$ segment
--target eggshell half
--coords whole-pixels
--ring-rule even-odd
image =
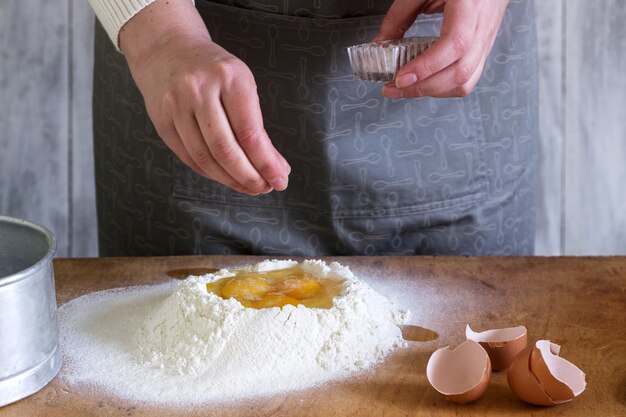
[[[491,361],[492,369],[495,371],[506,369],[517,355],[526,347],[527,341],[527,329],[523,326],[487,330],[482,332],[474,332],[468,324],[466,327],[466,339],[478,342],[487,352]]]
[[[568,402],[583,392],[586,386],[585,375],[580,369],[570,362],[559,356],[560,346],[553,343],[547,340],[538,340],[530,355],[530,369],[544,388],[547,395],[556,403]]]
[[[507,380],[512,391],[522,400],[532,404],[549,406],[569,401],[584,391],[586,386],[585,375],[578,367],[558,356],[561,347],[546,340],[541,340],[523,350],[512,362],[507,373]]]
[[[491,373],[491,365],[488,354],[481,345],[469,339],[453,350],[448,347],[441,348],[434,352],[429,359],[426,370],[427,378],[433,388],[450,400],[462,404],[474,401],[482,396],[488,385]]]

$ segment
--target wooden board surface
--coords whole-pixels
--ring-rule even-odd
[[[1,409],[1,417],[43,416],[56,417],[92,416],[198,416],[203,415],[254,416],[457,416],[547,415],[568,416],[626,416],[626,257],[594,258],[457,258],[435,257],[355,257],[351,258],[326,258],[346,265],[383,294],[397,294],[400,284],[404,294],[398,302],[408,304],[413,313],[412,324],[428,329],[424,342],[411,342],[409,347],[395,352],[380,366],[346,381],[328,384],[317,388],[232,404],[212,405],[193,410],[179,410],[135,405],[117,398],[92,395],[69,386],[58,378],[37,394]],[[504,372],[494,373],[487,391],[477,402],[462,406],[446,401],[429,386],[424,373],[427,360],[434,349],[463,342],[466,322],[477,330],[524,324],[529,330],[529,340],[548,339],[562,346],[561,355],[586,371],[588,388],[573,402],[549,408],[531,406],[519,401],[509,390]],[[59,305],[90,292],[125,286],[159,283],[169,279],[168,271],[189,268],[215,268],[239,266],[260,261],[255,257],[167,257],[152,258],[59,259],[55,261],[57,297]]]

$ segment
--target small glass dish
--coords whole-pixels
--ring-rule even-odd
[[[347,48],[352,69],[356,78],[360,80],[379,82],[390,82],[394,81],[397,71],[408,62],[424,52],[439,38],[436,37],[411,37],[385,41],[377,43],[370,43],[351,46]]]

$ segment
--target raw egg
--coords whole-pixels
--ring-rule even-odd
[[[525,326],[513,327],[487,330],[482,332],[474,332],[468,324],[466,327],[466,338],[480,343],[487,352],[491,361],[493,371],[497,371],[505,369],[509,366],[515,357],[526,347],[527,341],[527,330]]]
[[[206,284],[207,290],[224,299],[234,298],[245,307],[259,309],[265,308],[280,307],[287,305],[301,305],[311,308],[331,308],[333,304],[333,298],[339,294],[343,287],[344,280],[334,278],[320,277],[305,271],[300,266],[289,268],[259,272],[239,272],[232,276]]]
[[[481,397],[488,385],[491,373],[491,364],[488,354],[480,344],[471,340],[467,340],[452,351],[448,346],[434,352],[429,359],[426,370],[427,378],[432,387],[449,400],[462,404],[474,401]]]
[[[582,371],[570,362],[559,356],[560,346],[545,340],[539,340],[533,345],[528,347],[518,354],[511,364],[507,374],[508,383],[512,391],[522,400],[532,404],[550,406],[570,401],[584,391],[586,386],[585,375]]]

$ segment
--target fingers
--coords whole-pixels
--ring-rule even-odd
[[[477,26],[478,12],[469,0],[460,0],[447,3],[444,9],[444,13],[440,39],[436,42],[421,55],[407,64],[398,71],[395,82],[396,87],[401,88],[407,87],[419,81],[424,80],[455,63],[465,55],[473,44]]]
[[[497,2],[479,2],[472,5],[464,0],[446,2],[441,38],[423,54],[404,66],[398,73],[395,83],[384,85],[383,95],[392,98],[406,98],[428,96],[440,98],[451,97],[463,97],[469,94],[477,84],[482,74],[486,60],[492,48],[508,2],[507,0],[501,0]]]
[[[274,147],[264,129],[256,87],[252,74],[244,63],[210,40],[205,30],[200,34],[188,32],[172,39],[153,50],[144,65],[133,65],[131,70],[144,99],[148,113],[158,133],[167,145],[181,160],[198,174],[241,192],[253,195],[269,192],[273,189],[282,190],[286,187],[290,167]]]
[[[453,98],[464,97],[470,94],[471,92],[477,84],[482,74],[484,67],[484,61],[482,61],[479,66],[469,80],[464,84],[458,85],[447,91],[443,90],[439,91],[429,92],[427,88],[420,91],[419,86],[417,89],[407,88],[407,92],[397,88],[392,84],[383,88],[383,92],[385,96],[392,98],[408,97],[413,98],[425,96],[440,98]]]
[[[167,127],[161,125],[157,127],[157,131],[166,144],[183,163],[188,166],[199,175],[207,177],[207,173],[197,165],[186,148],[180,136],[174,126],[174,122],[170,121]],[[233,179],[226,176],[217,175],[215,180],[240,192],[245,193],[250,193],[249,190],[238,184]]]
[[[469,50],[465,56],[442,70],[421,81],[416,82],[404,88],[398,88],[393,84],[388,84],[384,86],[383,91],[384,96],[392,98],[411,98],[427,96],[440,98],[449,97],[463,97],[469,94],[477,83],[481,75],[486,57],[481,45],[475,44]]]
[[[241,192],[253,195],[269,192],[273,189],[284,190],[287,185],[290,168],[286,161],[273,146],[264,128],[254,80],[250,71],[236,71],[243,66],[230,64],[235,71],[225,71],[229,76],[222,76],[219,83],[193,80],[184,85],[185,98],[181,99],[182,94],[174,96],[168,94],[163,117],[153,118],[162,122],[170,114],[169,123],[160,123],[159,133],[179,158],[197,173]]]
[[[270,192],[272,188],[254,167],[234,136],[227,117],[221,103],[215,99],[196,111],[195,116],[199,127],[197,140],[201,142],[206,152],[199,154],[206,158],[203,162],[210,173],[218,170],[225,173],[246,189],[255,194]]]
[[[217,74],[218,84],[210,81],[196,91],[193,107],[193,114],[184,116],[193,120],[187,119],[181,127],[189,138],[185,145],[198,165],[211,177],[231,187],[233,182],[250,194],[269,193],[272,189],[283,190],[287,187],[287,178],[290,171],[289,165],[273,146],[263,126],[263,122],[254,79],[248,68],[241,62],[228,57],[215,66],[213,74]]]
[[[194,115],[190,113],[178,113],[172,122],[176,132],[175,145],[170,147],[184,163],[191,167],[198,174],[209,178],[238,191],[249,194],[257,194],[261,192],[254,189],[250,189],[242,184],[225,170],[216,160],[204,139]]]
[[[252,166],[271,187],[280,191],[286,189],[290,168],[287,162],[273,146],[263,126],[262,116],[257,95],[252,93],[256,92],[256,86],[250,73],[250,78],[241,80],[231,85],[228,94],[222,94],[222,102],[235,139],[239,146],[243,151]]]

